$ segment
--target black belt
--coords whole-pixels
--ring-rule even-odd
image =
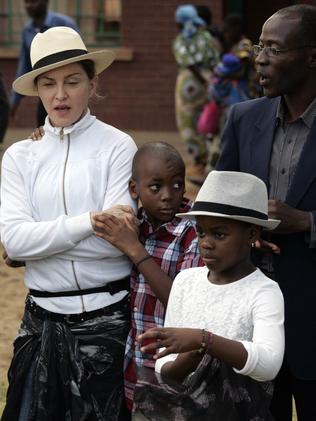
[[[47,320],[55,322],[70,323],[78,323],[93,319],[102,316],[110,316],[117,311],[121,311],[127,314],[130,312],[129,307],[129,297],[128,295],[118,302],[109,305],[100,309],[95,310],[87,312],[71,314],[64,314],[52,312],[46,310],[38,305],[28,296],[25,305],[25,309],[32,314],[37,318],[43,321]]]
[[[44,298],[51,297],[59,297],[80,296],[90,294],[103,292],[107,292],[113,295],[123,290],[129,291],[130,287],[130,278],[129,276],[122,279],[115,281],[110,282],[104,286],[86,289],[72,290],[68,291],[52,292],[30,289],[29,294],[35,297],[40,297]]]

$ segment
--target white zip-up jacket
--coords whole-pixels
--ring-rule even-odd
[[[81,120],[72,126],[63,128],[52,127],[47,118],[44,128],[45,134],[41,141],[22,140],[9,147],[3,156],[1,182],[1,240],[11,259],[25,261],[25,283],[27,288],[48,291],[58,291],[84,289],[101,286],[111,281],[118,280],[130,274],[131,264],[128,258],[110,244],[94,235],[90,219],[90,211],[101,211],[118,204],[129,205],[135,209],[136,205],[128,192],[128,184],[131,174],[132,160],[137,148],[131,137],[115,128],[100,121],[88,112]],[[67,314],[98,309],[118,301],[126,295],[126,290],[112,296],[108,293],[101,293],[70,297],[46,298],[33,297],[39,305],[50,311]]]

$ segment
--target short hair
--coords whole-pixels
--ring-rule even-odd
[[[204,20],[207,26],[211,26],[212,22],[212,13],[210,9],[207,5],[195,5],[195,9],[196,9],[199,16],[200,17]]]
[[[244,19],[242,15],[237,13],[231,13],[225,17],[223,21],[225,25],[227,25],[233,27],[238,27],[243,32],[245,29],[245,23]]]
[[[274,15],[282,16],[286,16],[294,18],[297,17],[301,18],[301,27],[299,36],[299,40],[303,45],[316,47],[316,6],[305,4],[297,4],[278,10]]]
[[[134,156],[132,166],[132,178],[137,180],[139,168],[144,157],[149,155],[154,158],[159,158],[168,162],[172,162],[179,167],[179,170],[185,174],[185,165],[183,159],[177,149],[168,143],[160,141],[150,142],[146,143],[139,148]]]

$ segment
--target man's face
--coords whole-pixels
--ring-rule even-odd
[[[28,15],[32,18],[37,18],[45,15],[47,10],[47,8],[48,0],[24,0],[25,9]]]
[[[260,83],[263,88],[264,94],[269,97],[275,97],[281,95],[295,96],[301,92],[307,79],[308,69],[308,56],[309,52],[307,48],[298,48],[293,50],[279,53],[277,56],[269,57],[264,50],[260,52],[256,59],[257,69],[260,76]],[[279,50],[285,50],[303,46],[300,40],[300,18],[288,16],[280,16],[276,14],[267,20],[263,26],[259,42],[262,47],[273,47]]]

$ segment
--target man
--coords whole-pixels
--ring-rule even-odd
[[[35,35],[39,32],[43,32],[52,27],[59,26],[66,26],[74,29],[79,32],[79,30],[75,22],[70,18],[64,15],[48,11],[48,6],[49,0],[24,0],[25,9],[28,15],[31,19],[24,27],[22,31],[22,43],[16,78],[32,70],[30,59],[30,49],[31,43]],[[11,97],[11,117],[14,118],[23,95],[21,95],[13,91]],[[37,111],[37,126],[43,126],[46,115],[46,111],[39,100]]]
[[[222,140],[222,150],[217,169],[249,172],[261,178],[269,188],[269,217],[282,220],[281,224],[267,240],[280,246],[280,254],[262,254],[258,265],[279,283],[285,298],[285,318],[286,352],[283,366],[276,380],[274,400],[271,409],[276,421],[292,421],[292,395],[295,400],[299,421],[316,420],[316,359],[316,158],[316,22],[316,7],[302,4],[281,9],[269,18],[263,26],[258,46],[253,47],[261,83],[265,97],[238,104],[232,109]]]

